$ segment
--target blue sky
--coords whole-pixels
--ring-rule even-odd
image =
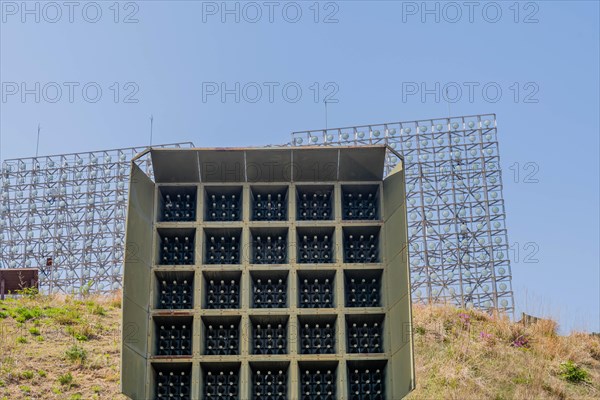
[[[441,117],[485,113],[497,113],[510,243],[520,250],[517,261],[513,251],[513,281],[517,310],[558,318],[564,332],[573,329],[600,330],[599,219],[599,7],[596,1],[486,2],[469,3],[362,1],[324,2],[221,2],[173,1],[103,2],[47,3],[1,1],[0,66],[2,89],[0,104],[0,159],[35,156],[36,129],[41,124],[40,155],[143,145],[149,143],[149,116],[154,115],[154,143],[192,141],[198,146],[241,146],[287,142],[291,131],[322,128],[325,124],[324,98],[329,98],[328,127]],[[447,87],[450,106],[442,99]]]

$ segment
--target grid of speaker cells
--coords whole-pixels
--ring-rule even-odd
[[[301,400],[333,400],[337,399],[336,394],[336,373],[330,369],[323,369],[307,368],[301,370],[300,380],[301,382]]]
[[[385,388],[384,371],[380,368],[375,368],[361,367],[357,366],[356,368],[349,368],[348,374],[349,392],[349,400],[385,400]]]
[[[368,233],[363,231],[355,234],[353,230],[349,229],[344,231],[344,262],[349,263],[376,263],[379,259],[379,232],[375,230]]]
[[[204,385],[203,396],[202,398],[208,400],[230,400],[239,398],[239,369],[224,368],[220,370],[207,370],[203,376]]]
[[[358,319],[348,320],[347,323],[347,349],[348,353],[379,353],[383,352],[383,332],[382,325],[383,315],[380,320],[369,322],[358,322]]]
[[[333,263],[333,239],[331,233],[316,233],[312,234],[307,233],[298,235],[298,263],[314,263],[318,264],[327,263]]]
[[[305,190],[299,189],[297,199],[297,210],[296,214],[298,220],[330,220],[333,218],[332,195],[332,188],[327,189],[313,190]]]
[[[274,323],[274,321],[265,323],[255,322],[252,323],[252,354],[272,355],[277,354],[287,354],[287,327],[285,322]]]
[[[156,399],[162,400],[170,399],[187,400],[191,400],[191,393],[190,389],[191,383],[190,371],[182,371],[178,372],[170,371],[169,372],[161,370],[156,375],[156,385],[155,389],[156,395]]]
[[[189,309],[193,308],[193,282],[189,281],[186,279],[174,279],[172,280],[162,280],[160,284],[159,297],[157,308],[164,309]]]
[[[244,231],[243,223],[243,193],[251,195],[251,221],[275,222],[288,220],[288,187],[261,187],[245,191],[240,187],[209,186],[205,189],[203,213],[188,209],[197,202],[195,192],[188,188],[176,189],[170,188],[163,193],[162,211],[159,216],[162,222],[188,222],[197,215],[203,215],[207,224],[233,223],[233,225],[206,225],[200,234],[186,226],[174,228],[159,228],[159,265],[172,266],[193,265],[195,238],[200,237],[203,241],[202,301],[201,308],[205,310],[233,310],[243,308],[242,275],[236,268],[246,261],[242,259]],[[248,351],[251,356],[282,356],[290,353],[289,335],[297,335],[298,340],[293,342],[299,355],[332,355],[338,353],[338,321],[345,317],[345,353],[350,354],[376,354],[384,352],[383,333],[384,315],[332,314],[300,315],[295,333],[288,331],[289,317],[285,312],[281,315],[249,315]],[[333,222],[331,226],[300,226],[296,228],[297,264],[310,266],[329,265],[339,262],[347,264],[377,264],[380,260],[380,226],[376,224],[358,226],[350,224],[335,228]],[[249,276],[249,309],[286,309],[290,305],[288,296],[290,274],[285,270],[268,270],[274,266],[287,266],[289,262],[289,227],[267,225],[248,228],[249,263],[260,270],[251,270]],[[340,305],[350,308],[381,308],[381,270],[376,266],[364,269],[350,269],[337,273],[335,268],[297,271],[296,307],[303,310],[336,309],[336,273],[343,275],[343,297]],[[201,318],[201,355],[209,357],[239,356],[243,339],[240,335],[241,316],[206,315]],[[194,310],[195,279],[192,271],[157,272],[157,310]],[[291,398],[288,383],[288,366],[266,362],[251,365],[251,398],[258,400],[281,400]],[[325,222],[335,219],[334,200],[336,193],[333,185],[296,187],[296,220]],[[337,398],[337,364],[318,363],[300,367],[299,397],[303,400],[332,400]],[[161,357],[186,357],[192,354],[192,320],[170,320],[164,318],[156,321],[157,337],[155,355]],[[240,399],[239,365],[203,362],[202,394],[205,399]],[[340,220],[356,222],[375,220],[379,217],[378,186],[352,187],[340,188],[341,208]],[[349,382],[350,398],[358,400],[384,399],[382,370],[355,369]],[[189,377],[183,372],[172,373],[164,371],[157,374],[156,398],[188,398],[191,389]],[[341,230],[341,255],[335,252],[336,229]],[[210,270],[210,266],[220,266],[225,269]]]
[[[207,188],[207,193],[205,209],[206,209],[205,216],[206,221],[239,221],[241,218],[241,189],[236,190],[232,193],[227,193],[221,192],[217,189],[211,190]]]
[[[379,274],[378,276],[368,277],[364,277],[346,276],[346,307],[380,307],[381,295],[380,291],[381,287],[381,279]]]
[[[301,280],[299,286],[300,299],[299,302],[299,307],[304,308],[330,308],[334,306],[333,296],[334,298],[333,281],[330,277],[317,277],[313,279],[308,277],[308,275],[303,275],[307,277]]]
[[[343,194],[342,206],[343,218],[346,220],[374,220],[378,219],[378,210],[377,187],[369,188],[368,193],[363,193],[357,189],[348,189]]]
[[[269,367],[257,366],[253,368],[252,379],[252,400],[288,400],[287,375],[287,369]]]
[[[205,264],[240,264],[240,232],[226,232],[212,231],[206,233],[206,240],[205,244],[206,248]]]
[[[167,191],[163,193],[162,204],[160,211],[161,220],[175,222],[192,221],[196,221],[196,195],[195,191],[192,191],[188,190],[176,192],[177,191]]]
[[[161,239],[160,256],[160,264],[165,265],[190,265],[194,264],[194,254],[193,237],[186,235],[172,234],[166,232],[160,235]]]
[[[207,183],[196,186],[159,186],[159,211],[154,240],[157,246],[154,279],[154,341],[151,362],[154,379],[154,399],[174,399],[333,400],[342,397],[354,400],[385,400],[385,368],[388,361],[384,327],[386,323],[384,288],[383,239],[381,184],[370,182],[363,185],[333,182],[316,184],[234,184]],[[190,380],[190,372],[199,370],[197,380]]]
[[[239,329],[238,324],[218,324],[210,322],[207,322],[205,328],[205,348],[204,355],[234,355],[239,354]]]
[[[191,326],[184,323],[173,323],[166,325],[158,325],[158,340],[156,352],[156,355],[161,356],[187,356],[191,355],[192,347],[192,341]]]
[[[240,300],[240,294],[239,279],[228,279],[230,280],[222,279],[218,280],[210,279],[206,286],[206,309],[234,309],[239,308]]]
[[[252,249],[253,251],[252,262],[255,264],[285,264],[287,261],[287,239],[285,234],[272,234],[268,232],[264,234],[257,233],[253,235]]]
[[[300,324],[300,333],[299,337],[301,354],[335,354],[335,336],[336,338],[335,323],[332,321],[317,321],[311,322],[307,321]]]
[[[282,221],[287,220],[287,188],[282,190],[272,189],[261,190],[257,189],[252,192],[252,220],[257,221]]]
[[[255,308],[285,308],[287,305],[287,278],[276,278],[278,279],[256,277],[258,278],[253,279],[253,286],[252,290],[253,294],[252,299],[252,306]]]

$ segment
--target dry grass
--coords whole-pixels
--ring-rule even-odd
[[[73,399],[126,399],[119,393],[120,319],[120,300],[102,297],[89,297],[79,300],[72,297],[58,296],[36,296],[32,298],[8,299],[0,303],[0,310],[6,317],[0,320],[0,399]],[[26,337],[27,343],[18,343],[17,337]]]
[[[567,336],[556,336],[556,324],[545,320],[529,327],[510,322],[506,317],[440,306],[414,307],[414,313],[417,389],[409,396],[409,400],[454,399],[458,400],[481,399],[600,399],[600,338],[578,333]],[[121,295],[117,294],[111,297],[87,297],[81,300],[63,296],[38,296],[0,302],[0,399],[126,399],[119,392],[119,372]],[[561,364],[569,360],[587,372],[589,377],[587,382],[572,383],[561,377]],[[18,341],[21,337],[26,339],[25,344]]]
[[[421,399],[478,399],[600,399],[600,338],[578,333],[558,337],[554,321],[542,321],[528,327],[512,322],[504,316],[490,315],[475,311],[466,311],[444,306],[414,306],[414,314],[417,388],[408,398],[412,400]],[[589,373],[590,382],[570,383],[560,377],[560,364],[567,361],[571,361]]]

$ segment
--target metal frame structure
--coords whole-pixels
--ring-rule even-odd
[[[499,309],[512,313],[514,308],[503,192],[495,113],[424,120],[388,123],[298,132],[292,133],[291,146],[338,146],[386,144],[403,156],[406,167],[406,184],[410,258],[413,301],[423,303],[448,302],[464,307],[473,307],[483,309]],[[389,151],[386,157],[386,173],[390,172],[399,161],[396,155]]]
[[[354,145],[387,144],[405,157],[413,300],[417,302],[450,302],[465,307],[513,311],[514,307],[497,134],[495,114],[477,115],[377,124],[292,133],[292,146],[315,145]],[[40,267],[40,289],[49,292],[71,292],[81,289],[102,292],[120,288],[121,283],[127,186],[131,158],[146,147],[129,148],[28,158],[4,160],[0,177],[0,268],[11,268],[36,266]],[[386,175],[398,162],[398,156],[389,151],[386,157]],[[194,147],[190,142],[154,147]],[[52,258],[51,265],[46,265],[46,258]]]
[[[415,376],[408,252],[407,239],[405,172],[401,163],[383,179],[388,148],[383,145],[329,148],[325,147],[156,149],[149,150],[154,172],[153,180],[132,160],[123,291],[123,324],[121,389],[131,399],[213,398],[266,399],[402,399],[415,388]],[[261,278],[281,279],[280,289],[286,300],[268,308],[257,307],[254,295],[271,289],[256,290]],[[171,199],[188,197],[195,210],[194,218],[164,219],[173,212]],[[210,211],[222,208],[216,199],[223,198],[226,210],[232,205],[225,200],[235,193],[237,218],[219,220]],[[323,208],[312,200],[325,193],[331,204],[324,219],[303,215],[309,202],[315,211]],[[259,244],[270,247],[271,234],[284,258],[255,258]],[[305,381],[308,371],[333,371],[328,390],[313,377]],[[190,297],[182,308],[167,297],[183,284]],[[276,385],[269,385],[270,376],[261,383],[259,378],[271,373],[278,378]],[[195,257],[180,257],[185,245],[194,250]],[[277,216],[262,214],[264,208],[283,212]],[[358,282],[374,282],[367,291],[357,286]],[[211,343],[216,331],[220,332],[219,344]],[[308,328],[309,324],[315,327],[328,327],[328,332]],[[357,214],[368,208],[376,214]],[[351,298],[365,297],[357,305]],[[315,351],[325,347],[327,337],[329,351]],[[216,384],[208,375],[219,376]],[[185,382],[170,377],[181,376]]]
[[[131,158],[148,147],[136,147],[4,160],[0,176],[0,268],[19,268],[28,267],[39,268],[39,288],[43,293],[74,293],[83,290],[93,292],[106,292],[121,288],[127,199]],[[192,142],[152,146],[157,147],[194,147]],[[151,174],[151,164],[147,162],[147,172]]]

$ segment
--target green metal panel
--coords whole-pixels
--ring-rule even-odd
[[[393,376],[392,383],[392,400],[402,399],[415,389],[415,383],[412,338],[410,326],[409,326],[403,330],[402,335],[407,336],[406,345],[393,354],[391,358],[391,367],[390,372]]]
[[[149,398],[146,392],[146,380],[139,377],[145,377],[147,370],[147,359],[128,347],[123,345],[122,352],[121,379],[121,390],[123,394],[134,400]]]
[[[392,375],[392,399],[401,399],[415,388],[415,376],[412,331],[412,321],[410,287],[409,264],[408,260],[405,179],[402,163],[385,179],[383,184],[384,222],[384,250],[387,275],[386,284],[388,322],[390,326],[391,337],[390,350],[392,356],[389,371]]]
[[[301,316],[298,294],[299,276],[321,277],[321,271],[334,276],[335,306],[331,309],[315,310],[316,314],[334,315],[337,326],[335,359],[339,361],[337,398],[348,399],[346,360],[351,359],[365,365],[386,365],[386,399],[397,400],[407,395],[414,387],[414,370],[411,322],[404,173],[401,169],[396,170],[384,181],[377,199],[384,199],[380,211],[383,221],[349,221],[342,218],[342,188],[355,182],[374,187],[381,185],[385,148],[381,146],[364,149],[329,148],[287,149],[196,149],[183,153],[175,151],[151,153],[157,185],[134,164],[132,168],[127,227],[123,311],[122,391],[132,399],[148,399],[154,395],[155,379],[151,365],[167,368],[175,363],[152,355],[150,341],[157,334],[151,322],[165,311],[153,309],[153,270],[162,271],[153,261],[158,252],[157,232],[195,229],[195,265],[174,268],[172,273],[180,274],[196,272],[194,309],[188,312],[193,319],[193,356],[181,360],[192,370],[192,399],[201,398],[202,368],[218,366],[222,359],[203,355],[204,338],[201,317],[222,318],[235,315],[240,321],[240,351],[237,360],[240,366],[240,398],[248,398],[251,388],[250,365],[269,361],[265,356],[253,354],[248,340],[253,320],[282,316],[288,319],[289,351],[284,359],[289,372],[288,398],[297,399],[300,356],[296,337]],[[288,220],[269,224],[269,229],[288,229],[288,264],[280,269],[288,275],[288,309],[256,310],[251,307],[251,274],[259,270],[248,271],[252,229],[264,229],[268,225],[255,224],[250,215],[252,191],[277,186],[288,187]],[[223,228],[241,230],[243,251],[240,267],[231,266],[240,277],[240,309],[224,310],[206,310],[201,307],[205,297],[204,279],[214,275],[224,277],[230,272],[205,268],[202,261],[205,233]],[[343,229],[365,233],[380,229],[381,262],[368,267],[383,275],[382,299],[385,309],[362,310],[345,308],[345,271],[360,271],[359,264],[348,265],[343,262]],[[198,187],[198,220],[191,222],[156,221],[155,185],[175,186],[183,184]],[[346,345],[346,319],[371,320],[385,311],[385,330],[384,353],[348,356]],[[303,186],[302,182],[334,188],[334,220],[313,223],[304,220],[296,226],[296,205],[297,187]],[[315,232],[324,228],[331,232],[334,238],[336,264],[324,265],[320,271],[298,265],[296,235],[303,231]],[[218,187],[229,189],[232,184],[242,188],[243,220],[225,223],[213,222],[207,227],[204,222],[206,189]],[[256,170],[264,174],[257,177]],[[328,362],[323,359],[317,365]]]
[[[154,184],[136,164],[132,162],[127,222],[124,274],[122,340],[121,379],[121,389],[123,393],[133,399],[147,399],[145,379],[139,378],[147,376],[148,327],[150,299],[150,282],[153,250],[152,252],[154,209]]]

